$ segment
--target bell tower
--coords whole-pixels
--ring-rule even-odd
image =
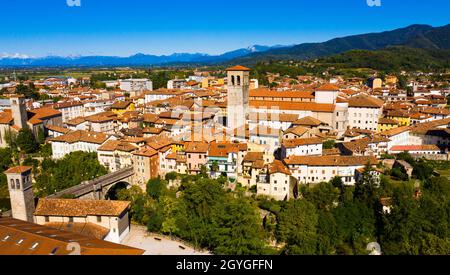
[[[248,114],[249,108],[249,100],[250,78],[250,69],[242,66],[235,66],[227,69],[227,99],[228,103],[227,110],[227,125],[230,129],[234,129],[245,125]]]
[[[21,220],[30,222],[34,222],[33,215],[35,209],[34,198],[32,187],[31,175],[32,167],[24,166],[19,166],[8,169],[5,173],[7,175],[8,189],[9,191],[13,218]]]
[[[20,128],[24,128],[27,124],[27,120],[28,120],[27,116],[27,112],[25,104],[25,97],[22,95],[15,95],[11,97],[10,98],[12,114],[14,120],[14,124],[20,127]]]

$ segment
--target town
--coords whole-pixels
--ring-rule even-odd
[[[388,256],[450,255],[450,16],[450,1],[379,1],[371,0],[335,1],[284,0],[272,1],[100,1],[62,0],[58,1],[4,1],[0,32],[0,257],[19,259],[18,267],[30,268],[63,266],[61,270],[98,268],[102,274],[131,272],[138,266],[145,272],[192,272],[199,273],[249,271],[282,273],[281,269],[305,273],[309,264],[314,272],[361,271],[388,269],[382,261],[391,261],[405,273],[423,267],[428,274],[437,263],[420,264],[421,257],[392,257]],[[44,256],[27,258],[27,264],[18,256]],[[120,258],[82,256],[126,256]]]
[[[407,153],[412,159],[446,163],[449,159],[450,135],[450,111],[447,107],[450,90],[447,82],[433,83],[423,76],[422,81],[408,81],[406,90],[399,89],[399,79],[393,75],[366,79],[335,77],[322,78],[303,74],[297,78],[269,73],[267,77],[274,87],[259,85],[259,80],[251,77],[251,68],[238,65],[216,71],[195,70],[185,78],[168,80],[165,88],[153,89],[152,79],[132,78],[91,82],[91,78],[55,77],[21,81],[12,80],[1,85],[0,145],[11,159],[4,171],[11,209],[4,214],[16,219],[50,228],[88,235],[92,238],[120,244],[130,233],[130,212],[135,202],[117,200],[121,190],[138,190],[145,193],[151,184],[157,185],[165,179],[168,188],[180,191],[188,176],[200,176],[220,182],[229,191],[244,190],[245,196],[261,197],[277,201],[300,200],[302,188],[340,179],[342,187],[367,183],[368,178],[377,187],[385,175],[407,181],[413,177],[414,167],[404,159],[394,157]],[[45,159],[60,161],[81,153],[88,154],[104,170],[104,174],[94,174],[68,186],[60,183],[49,187],[44,175]],[[384,211],[390,212],[392,197],[380,198]],[[415,196],[421,196],[420,184],[414,187]],[[35,100],[30,92],[47,99]],[[141,250],[130,248],[126,251],[139,254]],[[40,198],[35,206],[35,195]],[[2,219],[1,223],[12,223]]]

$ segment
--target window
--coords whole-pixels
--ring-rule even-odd
[[[97,216],[97,221],[98,223],[102,222],[102,217],[101,216]]]
[[[69,223],[73,223],[74,222],[74,218],[73,217],[69,217]]]
[[[49,216],[45,216],[45,222],[48,223],[49,221]]]
[[[14,181],[12,178],[10,181],[11,187],[11,189],[15,189],[15,186]]]
[[[20,183],[19,179],[16,179],[16,189],[20,189]]]

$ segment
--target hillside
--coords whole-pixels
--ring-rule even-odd
[[[426,25],[412,25],[404,28],[378,33],[374,33],[350,36],[341,38],[336,38],[323,43],[306,43],[290,47],[285,47],[276,49],[272,49],[261,53],[254,53],[233,60],[229,63],[252,64],[260,61],[275,60],[305,60],[334,55],[353,50],[379,50],[391,46],[397,46],[402,45],[414,48],[431,49],[450,49],[450,24],[445,26],[436,28]]]
[[[393,71],[404,70],[408,71],[415,70],[421,70],[426,71],[444,69],[450,68],[450,50],[435,50],[412,48],[401,46],[395,46],[384,49],[375,51],[361,50],[354,50],[328,57],[319,59],[316,63],[327,64],[331,66],[349,68],[368,68],[385,71]]]

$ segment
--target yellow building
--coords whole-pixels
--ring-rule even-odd
[[[399,122],[393,119],[387,118],[380,118],[378,122],[378,132],[381,132],[389,130],[394,128],[398,128],[399,126]]]
[[[111,107],[111,111],[116,114],[116,115],[121,116],[126,112],[135,110],[135,105],[133,102],[129,101],[116,101]]]
[[[399,126],[410,126],[411,124],[411,119],[409,115],[405,111],[399,110],[393,110],[395,111],[390,111],[386,116],[387,118],[395,120],[399,122]]]
[[[395,76],[386,76],[385,79],[386,84],[390,84],[393,85],[397,84],[398,80],[399,79]]]

